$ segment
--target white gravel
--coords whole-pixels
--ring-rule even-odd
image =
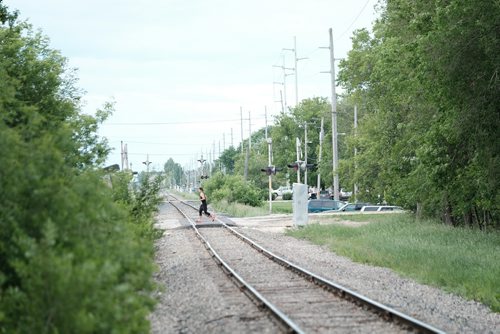
[[[348,259],[337,255],[322,247],[284,235],[283,231],[291,226],[291,218],[286,216],[235,220],[239,230],[273,252],[328,279],[395,309],[425,322],[448,333],[500,333],[500,314],[491,312],[486,306],[404,278],[388,269],[355,263]],[[266,317],[261,315],[257,308],[242,294],[235,294],[235,285],[229,281],[211,258],[191,229],[178,228],[186,222],[169,221],[159,215],[159,222],[162,228],[166,229],[162,238],[158,240],[156,258],[159,268],[155,279],[166,288],[159,295],[159,302],[154,313],[150,316],[153,333],[275,333],[280,330]]]

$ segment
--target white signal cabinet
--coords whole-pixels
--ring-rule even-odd
[[[305,226],[308,222],[308,189],[307,185],[298,183],[293,183],[293,221],[295,226]]]

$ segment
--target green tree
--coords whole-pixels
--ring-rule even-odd
[[[59,53],[49,48],[48,39],[33,31],[27,23],[17,23],[16,13],[12,14],[0,3],[0,106],[0,190],[0,308],[0,333],[50,333],[61,332],[106,333],[112,332],[141,333],[149,331],[147,316],[154,304],[150,294],[155,287],[152,280],[153,266],[153,241],[144,232],[144,225],[152,228],[151,214],[141,214],[152,206],[141,207],[142,213],[133,214],[130,206],[123,202],[112,200],[117,198],[106,184],[100,168],[108,151],[107,144],[96,135],[97,127],[112,110],[112,105],[107,105],[94,116],[82,115],[80,111],[80,97],[72,71],[68,74],[65,60]]]
[[[278,182],[285,182],[284,175],[288,173],[290,182],[296,181],[296,173],[291,169],[287,169],[287,164],[297,161],[296,139],[299,139],[301,143],[301,156],[300,160],[305,160],[305,124],[307,124],[308,137],[307,152],[307,157],[308,163],[319,164],[319,136],[321,125],[321,118],[324,118],[324,131],[325,135],[323,143],[324,144],[321,164],[319,168],[322,174],[323,186],[330,186],[327,180],[331,180],[331,158],[332,154],[331,147],[331,124],[329,115],[331,115],[331,109],[330,105],[325,98],[313,98],[301,101],[298,106],[290,109],[289,112],[282,113],[276,117],[275,124],[270,131],[273,142],[273,147],[274,165],[286,168],[286,172],[284,172],[277,177]],[[308,183],[312,185],[316,184],[317,170],[312,170],[308,172]],[[330,150],[328,151],[328,139],[330,142]],[[301,182],[304,182],[302,170]],[[330,166],[329,170],[326,166]]]
[[[184,175],[184,171],[180,164],[176,163],[172,158],[169,158],[167,162],[164,165],[165,179],[170,186],[181,185],[185,179]]]
[[[262,203],[263,193],[261,189],[253,184],[253,182],[244,180],[243,176],[239,175],[225,175],[221,173],[217,173],[208,180],[204,182],[204,189],[211,200],[216,201],[220,201],[225,200],[229,203],[239,203],[254,206],[260,206]]]
[[[500,14],[500,4],[496,2],[451,1],[445,2],[432,0],[420,1],[399,0],[387,2],[381,13],[381,19],[375,24],[373,37],[365,30],[356,32],[348,59],[342,62],[339,79],[353,99],[362,103],[363,112],[357,138],[350,140],[359,153],[350,165],[356,165],[355,180],[363,187],[363,194],[371,199],[380,193],[389,201],[412,207],[425,214],[441,217],[448,224],[465,224],[483,227],[498,222],[499,209],[498,202],[499,175],[498,170],[499,144],[490,140],[499,133],[499,91],[498,76],[499,50],[498,25],[494,18]]]
[[[235,163],[238,157],[238,151],[232,146],[231,145],[228,149],[224,150],[220,157],[219,156],[219,160],[222,165],[224,170],[229,174],[233,174],[234,172],[235,167]]]

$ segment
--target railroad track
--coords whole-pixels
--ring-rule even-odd
[[[195,220],[198,215],[197,208],[188,203],[177,199],[170,195],[171,200],[167,202],[174,207],[187,219],[199,239],[222,269],[249,298],[261,309],[269,313],[271,317],[285,332],[296,333],[344,333],[369,333],[402,333],[406,332],[431,333],[444,333],[440,330],[381,304],[317,275],[278,256],[267,250],[219,219],[214,223],[195,224]]]

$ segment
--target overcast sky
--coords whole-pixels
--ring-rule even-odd
[[[265,126],[265,107],[268,114],[268,123],[281,109],[280,90],[288,106],[295,106],[295,75],[286,75],[286,85],[279,84],[283,79],[282,66],[284,56],[285,67],[294,68],[294,52],[285,49],[294,49],[294,35],[297,45],[297,58],[308,58],[298,61],[298,100],[317,96],[331,98],[330,75],[321,72],[330,70],[329,51],[320,47],[329,47],[328,29],[333,28],[335,58],[344,58],[351,47],[352,31],[365,27],[370,29],[376,17],[375,6],[378,0],[255,0],[251,1],[229,0],[43,0],[3,0],[11,10],[18,9],[22,19],[26,19],[50,38],[50,45],[68,58],[70,67],[78,68],[79,86],[86,92],[84,111],[92,114],[107,101],[115,101],[115,113],[102,127],[100,135],[107,137],[114,150],[106,164],[120,164],[120,141],[127,143],[129,160],[134,170],[144,171],[147,154],[151,163],[150,167],[160,171],[169,157],[186,168],[198,167],[197,158],[212,159],[232,142],[236,147],[242,139],[240,107],[243,111],[243,138],[249,138],[249,111],[251,132]]]

